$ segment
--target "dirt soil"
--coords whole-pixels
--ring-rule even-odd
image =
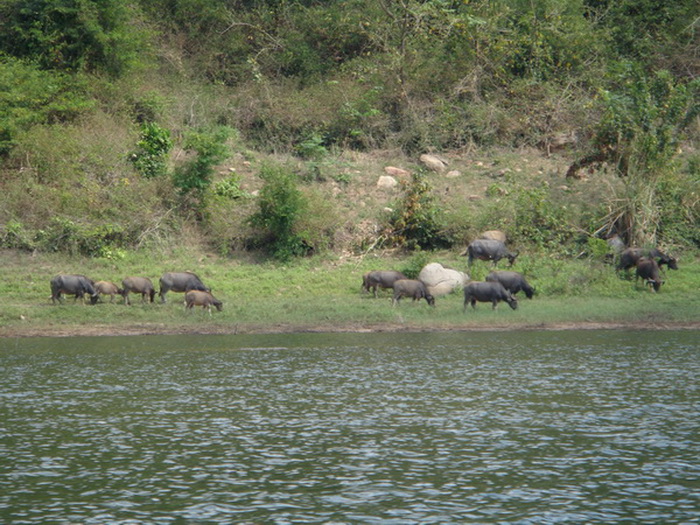
[[[225,335],[248,334],[311,333],[372,333],[401,332],[430,332],[511,331],[522,330],[526,331],[539,330],[553,331],[580,330],[700,330],[700,321],[688,323],[613,322],[607,323],[602,322],[535,324],[508,324],[481,326],[452,326],[434,327],[408,326],[404,324],[360,325],[355,324],[341,325],[248,325],[243,326],[233,325],[211,325],[190,327],[178,327],[155,324],[136,324],[128,326],[98,325],[63,327],[59,326],[27,327],[18,326],[12,327],[0,327],[0,338],[37,337],[74,337],[160,335]]]

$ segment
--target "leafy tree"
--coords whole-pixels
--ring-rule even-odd
[[[16,59],[0,56],[0,155],[7,155],[19,135],[35,124],[69,121],[91,107],[92,103],[87,96],[87,86],[80,80],[61,73],[41,71],[32,65]]]
[[[144,48],[142,34],[130,24],[135,15],[128,3],[117,0],[8,0],[0,4],[0,50],[9,55],[34,61],[43,68],[70,71],[106,72],[111,75],[119,75],[131,64],[135,62]]]

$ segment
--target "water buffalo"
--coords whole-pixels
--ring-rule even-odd
[[[517,272],[511,271],[491,271],[486,278],[486,282],[500,282],[511,294],[515,294],[522,290],[528,299],[532,298],[534,294],[534,288],[528,284],[524,276]]]
[[[57,300],[62,304],[63,300],[62,294],[75,294],[75,301],[79,298],[84,299],[85,294],[90,295],[90,300],[91,304],[95,304],[99,297],[97,292],[94,287],[93,281],[83,275],[65,275],[61,274],[54,277],[50,282],[51,288],[51,299],[54,304]]]
[[[495,266],[502,258],[507,258],[512,266],[519,253],[511,253],[502,241],[483,239],[478,239],[471,242],[465,251],[461,255],[468,255],[468,266],[471,267],[474,259],[486,260],[492,260]]]
[[[152,304],[156,293],[154,287],[150,279],[143,277],[128,277],[122,280],[123,289],[122,294],[124,298],[124,303],[130,306],[129,293],[133,292],[142,294],[142,303],[146,303],[146,297],[148,296]]]
[[[209,292],[194,290],[186,292],[185,299],[185,308],[190,310],[195,306],[202,306],[203,309],[207,309],[211,316],[211,307],[214,306],[219,311],[221,311],[223,307],[222,302],[217,299]]]
[[[384,271],[372,271],[363,275],[363,292],[368,293],[372,288],[375,299],[377,296],[377,288],[388,289],[393,288],[394,283],[398,280],[403,279],[408,279],[405,275],[398,271],[390,270]]]
[[[393,286],[394,294],[393,292],[392,306],[396,306],[402,297],[411,297],[414,302],[424,298],[429,305],[434,306],[435,304],[435,299],[427,290],[423,282],[418,280],[404,279],[400,279],[395,282]]]
[[[474,281],[467,284],[464,288],[464,304],[463,308],[466,312],[467,304],[471,304],[474,309],[476,308],[476,302],[492,302],[492,309],[496,309],[498,302],[502,301],[506,301],[513,310],[517,309],[518,305],[517,301],[507,289],[499,282],[478,282]]]
[[[652,286],[654,291],[658,292],[663,282],[660,278],[660,272],[659,265],[655,259],[646,257],[640,257],[637,262],[636,269],[636,280],[641,278],[648,284]]]
[[[661,266],[665,264],[670,269],[677,270],[678,268],[676,259],[662,252],[656,248],[650,249],[644,249],[633,247],[622,251],[616,268],[618,271],[623,270],[627,270],[636,266],[639,259],[643,257],[656,259],[658,265]]]
[[[197,275],[191,272],[169,272],[164,274],[160,279],[160,290],[159,294],[163,303],[167,302],[165,297],[168,291],[183,293],[192,290],[204,291],[209,292],[210,288],[206,287],[202,282]]]
[[[123,290],[119,288],[116,284],[106,281],[99,281],[94,284],[95,290],[99,296],[106,295],[110,295],[110,303],[114,303],[114,295],[122,295]]]

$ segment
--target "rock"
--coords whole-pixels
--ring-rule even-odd
[[[442,172],[446,169],[447,163],[442,159],[434,155],[428,154],[424,154],[420,156],[420,160],[427,168],[437,172]]]
[[[388,175],[380,176],[377,182],[377,187],[384,189],[392,189],[398,185],[398,181],[393,177]]]
[[[506,235],[504,232],[497,230],[489,230],[481,233],[478,238],[480,239],[493,240],[497,240],[506,243]]]
[[[461,176],[461,172],[458,170],[450,170],[445,176],[448,178],[457,178],[457,177]]]
[[[423,268],[419,274],[418,279],[424,283],[431,294],[436,297],[443,296],[462,289],[469,279],[468,274],[452,269],[443,267],[440,263],[429,263]]]
[[[405,177],[410,176],[410,172],[404,169],[392,166],[388,166],[384,168],[385,173],[388,175],[396,177]]]

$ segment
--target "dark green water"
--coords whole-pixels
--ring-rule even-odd
[[[185,336],[0,340],[0,523],[162,524],[175,523],[613,523],[698,523],[700,515],[700,332],[660,332],[583,331],[579,332],[419,334],[314,334],[263,336]]]

